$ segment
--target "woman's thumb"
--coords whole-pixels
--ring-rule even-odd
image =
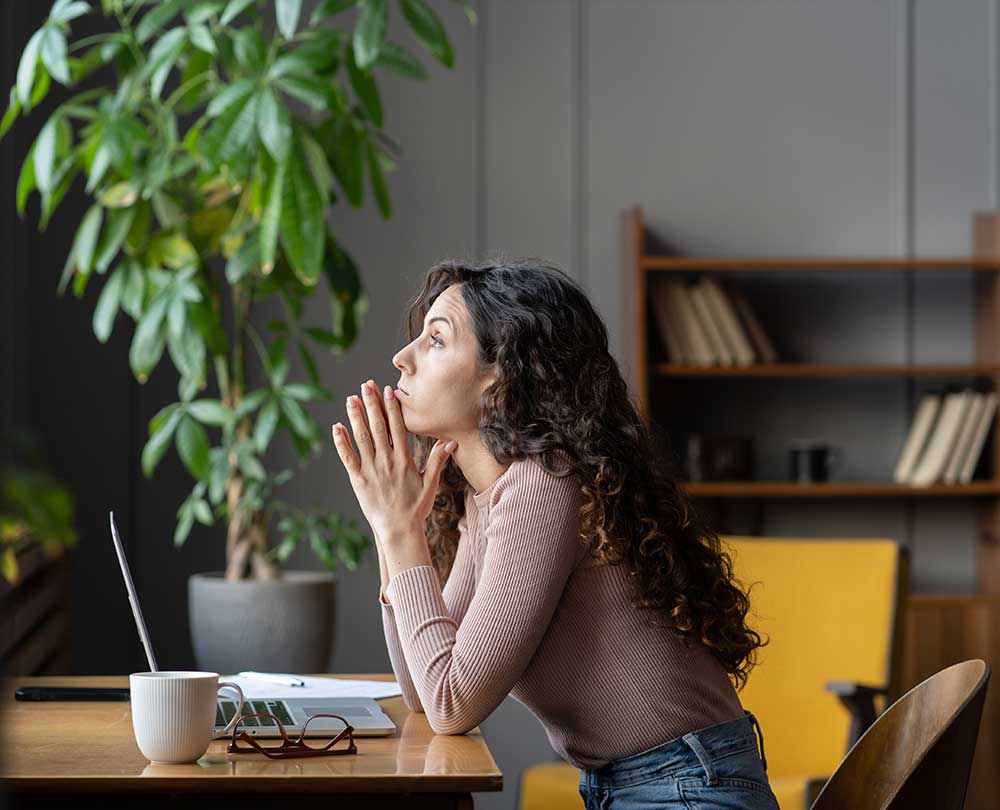
[[[432,484],[435,489],[438,479],[448,459],[457,447],[457,442],[453,441],[454,440],[445,442],[438,440],[432,449],[428,463],[425,469],[425,475],[426,483]]]

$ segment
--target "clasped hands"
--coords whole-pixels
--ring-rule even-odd
[[[340,421],[332,426],[332,435],[340,458],[347,471],[360,506],[379,542],[391,543],[417,530],[422,537],[425,520],[432,509],[441,472],[447,460],[457,446],[457,442],[437,440],[430,453],[424,471],[418,469],[410,448],[399,401],[391,387],[385,386],[381,394],[372,379],[361,385],[362,396],[348,396],[346,403],[348,418],[358,450],[356,455],[346,428]]]

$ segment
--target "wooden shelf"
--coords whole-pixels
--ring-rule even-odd
[[[903,258],[878,257],[751,258],[688,256],[672,256],[641,254],[638,259],[641,270],[677,272],[708,271],[730,272],[749,271],[854,271],[861,270],[894,271],[903,270],[966,271],[994,272],[1000,269],[1000,260],[989,260],[973,257]]]
[[[922,487],[898,484],[891,482],[834,482],[811,484],[799,484],[789,481],[714,481],[710,482],[681,482],[687,493],[695,497],[757,498],[765,497],[782,498],[873,497],[976,497],[1000,495],[1000,481],[974,481],[967,484],[938,484]]]
[[[651,372],[657,376],[680,377],[750,377],[771,378],[882,377],[994,378],[1000,376],[1000,364],[936,364],[920,365],[795,363],[761,364],[741,367],[735,366],[695,366],[666,363],[652,365]]]

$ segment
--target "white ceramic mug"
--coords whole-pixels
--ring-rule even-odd
[[[238,685],[219,681],[219,673],[191,671],[136,672],[130,675],[130,695],[133,729],[137,745],[144,756],[156,764],[170,764],[196,761],[205,753],[210,741],[230,735],[243,712],[244,695]],[[239,704],[235,715],[223,731],[213,735],[216,715],[217,691],[222,688],[230,688],[239,694]]]

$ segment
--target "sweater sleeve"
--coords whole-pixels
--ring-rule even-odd
[[[506,477],[492,494],[481,577],[462,623],[453,620],[437,586],[434,568],[424,565],[400,571],[389,582],[387,590],[394,607],[400,644],[432,729],[439,734],[461,734],[476,728],[507,696],[528,665],[546,631],[570,575],[586,549],[579,536],[579,491],[575,476],[556,478],[534,462],[521,461],[515,475]]]
[[[456,623],[460,624],[467,610],[475,590],[474,561],[476,551],[473,547],[476,538],[468,530],[468,509],[476,506],[467,497],[467,511],[459,521],[457,527],[460,533],[456,556],[443,590],[442,597],[449,615]],[[391,664],[402,692],[404,701],[411,712],[424,712],[423,707],[411,676],[400,640],[393,608],[380,587],[379,597],[384,633]],[[438,577],[435,571],[435,585]]]

